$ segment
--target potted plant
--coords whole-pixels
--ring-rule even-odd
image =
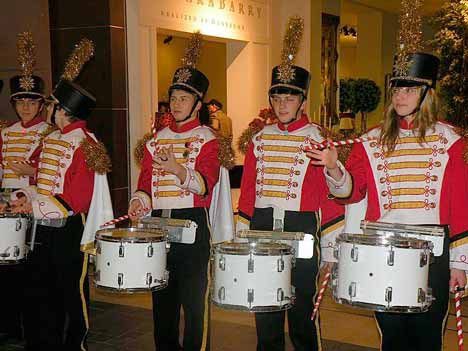
[[[353,111],[356,113],[361,112],[361,126],[362,132],[367,132],[367,114],[375,110],[380,102],[381,95],[381,91],[375,82],[369,79],[358,79],[353,83],[354,97],[354,102]]]

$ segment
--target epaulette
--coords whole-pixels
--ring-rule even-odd
[[[235,155],[234,151],[232,147],[232,137],[224,137],[215,132],[219,145],[218,159],[221,165],[222,166],[229,170],[235,167]]]
[[[58,129],[55,125],[49,124],[48,124],[47,128],[43,131],[39,133],[40,138],[40,142],[41,141],[50,134]]]
[[[98,141],[90,140],[88,138],[84,138],[80,144],[84,154],[87,166],[99,174],[104,174],[110,172],[111,168],[111,161],[106,149],[103,143]]]
[[[464,144],[463,155],[463,157],[465,164],[468,164],[468,128],[466,128],[456,127],[455,130],[456,133],[461,136],[462,139]]]
[[[150,133],[145,134],[140,140],[138,140],[137,144],[134,150],[134,156],[137,164],[140,168],[143,160],[145,147],[146,143],[153,137],[153,134],[149,132]]]
[[[7,120],[0,120],[0,130],[1,130],[9,126],[11,122]]]

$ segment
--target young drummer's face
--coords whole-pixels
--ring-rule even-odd
[[[190,113],[194,103],[195,103],[195,99],[194,95],[182,90],[174,90],[171,95],[170,100],[170,110],[176,121],[181,121],[185,119]]]
[[[43,105],[41,100],[35,99],[29,99],[25,98],[27,99],[19,99],[15,101],[15,106],[16,110],[20,117],[23,122],[28,122],[35,118],[36,116],[39,112]]]
[[[287,123],[296,118],[296,113],[300,114],[303,108],[303,103],[300,95],[282,94],[273,94],[270,98],[273,109],[275,114],[282,123]]]
[[[416,109],[418,105],[421,93],[421,87],[393,87],[391,91],[392,95],[392,104],[395,111],[399,116],[406,116]]]

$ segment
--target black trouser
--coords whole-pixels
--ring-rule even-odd
[[[319,350],[320,340],[319,320],[310,321],[316,296],[318,274],[320,259],[320,247],[317,235],[315,235],[314,254],[311,259],[296,259],[296,263],[292,271],[291,281],[295,289],[295,304],[288,312],[288,320],[289,334],[295,350],[305,350],[310,351]],[[278,312],[255,313],[257,332],[257,351],[282,351],[285,347],[284,329],[285,315],[284,311]],[[311,234],[317,234],[317,217],[315,212],[298,212],[286,211],[284,221],[284,231],[300,231]],[[273,208],[260,209],[256,208],[251,223],[251,229],[262,230],[273,230]]]
[[[27,265],[28,282],[25,291],[27,303],[25,317],[25,333],[27,344],[27,350],[41,351],[46,350],[62,350],[70,351],[87,350],[85,339],[88,331],[88,313],[89,291],[87,272],[87,255],[80,252],[80,243],[83,231],[82,219],[79,214],[69,218],[65,226],[60,228],[37,226],[36,237],[36,243]]]
[[[22,319],[24,307],[24,288],[25,276],[24,272],[25,268],[24,263],[11,265],[0,265],[0,279],[1,283],[0,294],[0,308],[1,312],[0,325],[0,333],[6,333],[8,336],[16,338],[22,338]]]
[[[434,263],[430,264],[429,277],[429,285],[432,289],[432,293],[435,299],[427,312],[423,313],[410,313],[406,314],[392,313],[376,313],[376,318],[382,337],[382,351],[441,351],[445,325],[448,311],[449,291],[449,281],[450,277],[449,266],[449,241],[447,237],[445,238],[443,255],[439,257],[435,257]]]
[[[210,253],[210,236],[207,210],[203,208],[192,208],[188,209],[174,209],[171,213],[171,218],[184,219],[190,219],[198,224],[195,244],[184,244],[172,243],[167,258],[167,268],[169,272],[169,282],[166,288],[153,293],[153,311],[155,344],[157,351],[170,351],[181,350],[179,343],[179,331],[180,309],[183,308],[185,321],[184,332],[183,351],[190,351],[209,350],[209,304],[207,287],[208,283],[208,265]],[[153,211],[153,216],[160,216],[160,211]]]

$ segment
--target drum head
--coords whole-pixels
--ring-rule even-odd
[[[260,242],[244,243],[229,242],[225,242],[215,245],[214,248],[215,252],[226,254],[241,255],[247,255],[251,254],[264,256],[268,256],[285,255],[292,254],[292,248],[288,245],[281,243]]]
[[[112,228],[100,230],[96,232],[96,239],[98,240],[120,242],[157,242],[166,240],[167,232],[164,230],[158,229],[138,228],[132,227],[127,228]]]
[[[338,236],[336,240],[337,244],[342,242],[358,244],[374,246],[392,246],[401,248],[405,248],[424,249],[429,248],[429,241],[395,235],[360,234],[351,234],[343,233]]]

